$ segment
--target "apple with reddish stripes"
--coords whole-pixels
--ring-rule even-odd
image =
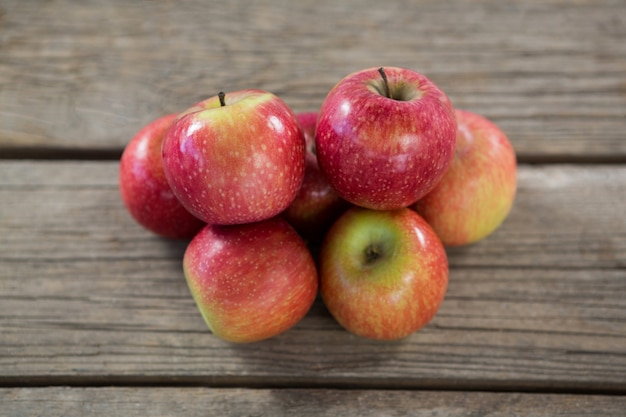
[[[303,240],[283,218],[275,217],[264,221],[249,224],[228,226],[206,225],[190,243],[183,257],[183,269],[191,293],[207,325],[215,335],[227,341],[243,343],[263,340],[277,335],[291,328],[306,315],[317,295],[318,277],[313,259]]]
[[[457,246],[470,244],[479,241],[494,232],[503,222],[508,215],[514,203],[517,185],[517,166],[515,150],[502,130],[484,116],[464,110],[457,110],[458,132],[457,140],[458,144],[452,164],[442,179],[432,191],[413,206],[429,222],[446,246]]]
[[[453,108],[446,94],[424,75],[407,69],[391,67],[367,69],[350,74],[336,84],[323,101],[319,114],[316,133],[316,148],[318,161],[321,169],[331,184],[343,198],[356,205],[372,209],[387,210],[409,206],[430,191],[441,178],[451,162],[456,144],[456,122]]]
[[[406,208],[389,211],[382,211],[353,207],[341,216],[330,229],[322,245],[320,256],[320,293],[329,311],[344,328],[357,335],[378,340],[393,340],[406,337],[426,325],[434,316],[443,301],[447,287],[449,270],[447,257],[442,243],[431,227],[413,210]]]
[[[166,176],[175,194],[186,208],[197,217],[211,224],[238,224],[254,222],[270,218],[285,210],[294,199],[303,180],[305,168],[305,142],[303,133],[292,110],[278,97],[268,92],[249,89],[215,96],[199,103],[184,112],[174,121],[163,142],[162,156]]]

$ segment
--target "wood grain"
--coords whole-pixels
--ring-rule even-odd
[[[399,343],[380,343],[357,338],[340,329],[319,300],[304,320],[289,332],[269,341],[248,345],[231,345],[211,336],[191,300],[180,268],[185,243],[159,239],[133,223],[124,210],[117,191],[117,162],[87,162],[1,161],[0,168],[0,385],[99,384],[208,384],[230,386],[271,386],[529,390],[626,392],[626,283],[624,271],[626,231],[621,204],[626,196],[626,168],[614,166],[521,166],[519,193],[511,216],[498,232],[476,246],[450,252],[451,273],[449,289],[443,307],[428,327]]]
[[[0,414],[10,416],[266,415],[427,416],[623,416],[626,405],[626,175],[626,4],[625,0],[465,1],[458,2],[345,0],[173,1],[1,0],[0,13]],[[426,328],[398,343],[378,343],[350,335],[334,321],[319,298],[305,318],[291,330],[266,342],[238,346],[211,336],[186,288],[181,262],[187,242],[162,239],[139,227],[126,212],[118,195],[118,160],[125,143],[146,123],[166,113],[175,112],[217,92],[254,87],[275,92],[296,111],[316,110],[337,80],[357,69],[383,65],[404,66],[424,73],[447,92],[455,106],[484,114],[502,127],[515,146],[520,163],[518,196],[512,213],[495,235],[468,247],[448,250],[451,269],[449,288],[441,310]]]
[[[57,387],[53,388],[22,388],[0,389],[0,399],[5,417],[33,415],[76,417],[88,414],[93,417],[117,415],[130,417],[151,415],[188,416],[286,416],[317,417],[321,415],[355,417],[383,416],[448,417],[474,416],[507,417],[514,415],[537,417],[621,416],[626,408],[626,396],[585,396],[507,393],[415,391],[377,391],[310,389],[253,390],[249,389],[173,388],[77,388]]]
[[[0,165],[0,196],[2,200],[0,227],[6,230],[0,242],[0,259],[15,260],[71,261],[101,259],[119,260],[130,259],[159,259],[179,256],[184,248],[183,244],[158,240],[135,224],[124,209],[119,196],[117,162],[51,162],[3,161]],[[623,208],[626,201],[626,166],[605,166],[545,165],[547,166],[520,166],[518,192],[512,212],[499,229],[487,239],[474,245],[449,251],[451,265],[477,267],[626,268],[626,224],[623,217]]]
[[[510,137],[522,161],[624,161],[626,157],[626,57],[624,1],[602,0],[525,2],[521,0],[503,2],[469,1],[450,3],[405,0],[396,2],[310,0],[295,2],[283,0],[204,2],[198,0],[134,2],[120,0],[104,2],[4,0],[0,6],[0,156],[115,157],[143,124],[166,113],[179,111],[220,90],[229,91],[252,87],[271,90],[297,111],[316,110],[331,87],[348,73],[366,67],[385,65],[403,66],[425,73],[449,94],[455,106],[482,113],[499,124]]]

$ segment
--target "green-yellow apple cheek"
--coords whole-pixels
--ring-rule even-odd
[[[288,229],[282,231],[283,235],[257,235],[249,239],[263,239],[261,248],[254,252],[247,250],[240,251],[242,245],[246,245],[246,235],[237,240],[221,241],[215,236],[206,240],[192,241],[183,260],[183,269],[191,294],[209,329],[222,339],[233,342],[246,342],[269,338],[291,327],[306,314],[316,295],[317,289],[317,271],[303,242],[297,256],[286,263],[275,256],[280,250],[298,244],[294,239],[295,233]]]
[[[469,233],[465,224],[468,211],[472,209],[473,204],[471,197],[480,186],[473,174],[466,172],[467,168],[459,158],[455,157],[449,170],[433,190],[414,206],[417,210],[428,222],[445,244],[453,244],[467,239]]]
[[[451,246],[458,243],[476,241],[491,220],[492,205],[494,201],[493,187],[486,175],[480,172],[476,164],[463,167],[456,176],[456,181],[451,181],[450,190],[446,193],[451,197],[455,204],[451,204],[442,220],[443,225],[438,228],[447,227],[446,231],[441,232],[442,240]]]
[[[459,220],[458,229],[464,233],[458,235],[463,237],[466,243],[473,243],[483,239],[494,232],[503,222],[508,215],[512,207],[516,188],[515,165],[512,170],[504,163],[491,172],[472,172],[468,169],[468,180],[464,185],[462,194],[464,203],[459,212]],[[493,162],[486,159],[481,162],[487,164]],[[470,168],[478,171],[477,164]]]
[[[215,312],[215,309],[210,299],[202,289],[202,282],[196,271],[190,266],[188,261],[184,259],[183,266],[183,271],[189,289],[193,299],[205,322],[211,332],[216,333],[214,326],[214,323],[218,322],[219,318],[213,313],[211,311]]]
[[[248,323],[257,311],[249,311],[248,305],[257,290],[242,278],[242,274],[237,272],[234,267],[226,271],[222,269],[216,270],[211,261],[203,260],[204,253],[213,250],[218,251],[224,248],[216,247],[214,242],[213,246],[205,245],[194,247],[187,251],[183,260],[183,271],[191,294],[206,324],[213,333],[227,340],[237,341],[240,335],[245,334]],[[244,269],[249,272],[248,268]]]
[[[414,206],[430,224],[446,245],[450,246],[473,243],[489,235],[501,224],[511,208],[513,198],[507,174],[501,170],[494,173],[488,172],[480,167],[490,163],[489,158],[479,159],[472,163],[462,161],[456,157],[451,167],[442,180],[432,192]]]
[[[499,187],[488,181],[485,181],[473,196],[468,196],[468,202],[465,215],[467,219],[465,223],[467,237],[469,243],[477,242],[492,233],[502,222],[508,211],[507,207],[508,203],[499,192]]]
[[[244,280],[237,276],[233,276],[228,279],[210,279],[210,273],[204,280],[185,267],[184,270],[192,296],[205,322],[212,333],[226,340],[236,342],[243,340],[247,337],[256,337],[260,335],[259,329],[266,329],[267,326],[260,326],[263,320],[262,316],[269,310],[266,306],[254,304],[258,290],[252,286],[244,284]],[[266,304],[275,301],[267,299]]]
[[[218,336],[224,336],[224,328],[232,334],[233,324],[237,328],[242,328],[245,320],[248,320],[250,316],[245,313],[245,302],[252,289],[243,287],[243,280],[236,275],[226,279],[221,277],[224,271],[213,272],[210,265],[206,262],[202,263],[197,262],[191,263],[184,260],[183,269],[191,294],[209,329]],[[190,263],[199,266],[196,268],[189,266]]]

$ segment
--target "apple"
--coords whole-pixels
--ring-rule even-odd
[[[315,148],[315,128],[318,112],[302,112],[295,114],[303,130],[307,147],[305,173],[302,185],[293,202],[283,213],[284,217],[307,241],[320,242],[332,223],[348,208],[349,204],[339,196],[319,169]]]
[[[499,127],[483,116],[464,110],[456,110],[458,127],[457,146],[453,162],[442,179],[433,190],[413,206],[433,228],[446,246],[455,246],[471,244],[484,238],[496,230],[508,215],[513,205],[517,184],[517,167],[515,151],[507,137]]]
[[[356,205],[377,210],[388,210],[409,206],[430,191],[441,178],[451,162],[456,142],[456,123],[453,106],[445,93],[424,75],[405,68],[385,67],[367,69],[350,74],[338,82],[327,95],[320,108],[316,131],[316,148],[319,165],[331,184],[343,198]]]
[[[183,270],[191,293],[209,329],[217,336],[226,341],[243,343],[259,341],[275,336],[289,329],[306,315],[317,295],[318,277],[315,264],[309,251],[301,237],[283,218],[278,216],[258,223],[226,226],[207,225],[190,241],[183,258]]]
[[[286,209],[294,199],[303,180],[305,168],[305,142],[303,133],[294,113],[285,102],[273,94],[262,90],[247,89],[226,94],[222,93],[202,101],[184,112],[175,120],[165,136],[162,149],[163,162],[166,176],[175,194],[186,208],[197,217],[211,224],[239,224],[259,221],[273,217]]]
[[[187,211],[175,196],[165,176],[161,156],[161,147],[165,133],[178,114],[170,114],[161,117],[144,126],[129,142],[122,153],[119,170],[119,186],[121,197],[125,206],[133,218],[145,228],[161,236],[176,239],[191,239],[205,224]]]
[[[331,227],[321,247],[319,271],[320,275],[320,294],[328,310],[342,326],[350,332],[363,337],[379,340],[392,340],[404,338],[423,327],[432,319],[442,303],[447,287],[449,271],[447,257],[443,244],[428,223],[414,211],[408,208],[385,211],[354,207],[344,213]]]

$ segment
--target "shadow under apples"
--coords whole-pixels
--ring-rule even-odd
[[[431,349],[438,330],[435,326],[428,325],[412,335],[398,341],[376,341],[357,336],[342,328],[328,311],[319,295],[305,317],[292,328],[281,334],[267,340],[245,344],[226,342],[213,335],[203,321],[187,287],[182,270],[182,261],[188,242],[154,237],[159,240],[160,253],[169,259],[175,259],[179,279],[173,279],[177,288],[174,292],[188,297],[188,311],[182,314],[190,320],[182,326],[186,329],[180,336],[180,354],[197,363],[197,368],[192,379],[195,383],[204,383],[208,380],[221,385],[277,387],[293,387],[330,386],[336,387],[409,386],[415,383],[409,363],[429,361],[420,350],[426,344]],[[313,244],[311,248],[315,259],[320,246]]]
[[[390,384],[386,375],[402,375],[403,361],[410,361],[416,346],[415,341],[421,337],[416,334],[398,341],[379,341],[367,339],[350,333],[341,327],[334,319],[318,296],[309,312],[296,326],[281,334],[265,341],[248,344],[230,344],[231,351],[241,361],[242,367],[248,376],[259,377],[259,384],[274,386],[329,386],[346,387],[378,385],[385,379],[384,385]]]

